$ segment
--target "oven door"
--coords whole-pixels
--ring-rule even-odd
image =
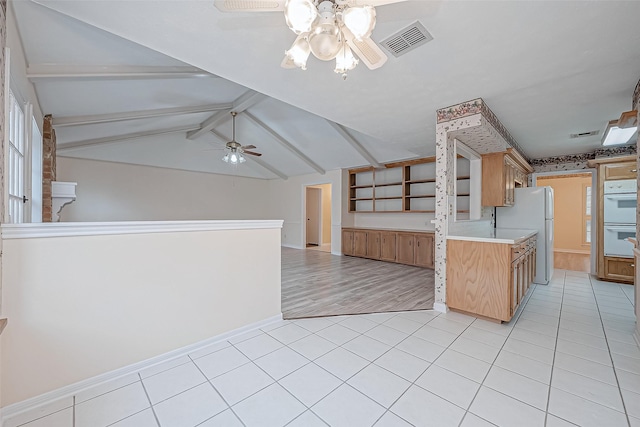
[[[635,224],[636,220],[637,194],[635,193],[624,193],[620,194],[604,194],[604,223]]]
[[[635,239],[636,233],[636,225],[620,225],[604,224],[604,255],[609,256],[626,257],[633,258],[633,244],[625,240],[630,237]]]

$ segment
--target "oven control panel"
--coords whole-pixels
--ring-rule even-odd
[[[604,193],[607,194],[633,193],[637,192],[637,181],[634,179],[627,180],[604,181]]]

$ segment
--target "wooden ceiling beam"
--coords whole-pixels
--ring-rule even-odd
[[[235,100],[231,108],[227,110],[218,112],[214,114],[201,123],[197,129],[187,133],[187,139],[193,140],[205,134],[224,122],[229,119],[231,112],[241,113],[242,112],[266,98],[266,96],[252,90],[248,90]]]
[[[77,141],[64,144],[59,144],[57,148],[57,152],[63,152],[78,148],[107,144],[146,137],[177,133],[183,133],[194,129],[194,126],[189,126],[185,127],[179,127],[155,130],[145,131],[133,133],[117,135],[106,137]]]
[[[343,139],[347,142],[363,157],[369,162],[369,164],[376,168],[381,168],[384,166],[377,161],[369,151],[358,141],[351,135],[345,127],[339,124],[329,120],[326,120],[329,125],[341,135]]]
[[[285,148],[299,158],[316,171],[321,174],[325,174],[327,172],[324,169],[303,153],[291,143],[260,120],[248,112],[245,112],[245,116],[256,125],[266,131],[270,135]]]
[[[54,128],[85,125],[101,123],[108,123],[159,117],[199,113],[232,109],[233,103],[224,103],[222,104],[215,104],[187,107],[179,107],[145,110],[133,111],[95,115],[68,116],[64,117],[54,117],[52,123]]]
[[[220,78],[199,68],[188,66],[144,66],[110,65],[95,66],[91,65],[32,64],[27,67],[27,78],[33,81],[48,79],[63,80],[100,79],[108,80],[113,79],[147,79],[156,78],[160,79],[171,78]]]

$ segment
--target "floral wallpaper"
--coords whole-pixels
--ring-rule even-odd
[[[640,111],[638,107],[640,106],[640,80],[639,80],[635,88],[632,99],[632,109],[635,110]]]
[[[584,169],[588,168],[587,161],[597,158],[627,155],[631,155],[637,152],[637,145],[624,146],[598,149],[592,152],[574,155],[569,155],[530,160],[530,165],[534,168],[534,172],[544,172],[570,170]]]
[[[480,113],[485,121],[489,123],[491,127],[495,130],[508,145],[504,148],[494,149],[490,151],[485,151],[485,153],[499,151],[503,151],[507,148],[511,147],[518,151],[524,158],[528,160],[526,154],[505,127],[498,119],[482,98],[469,101],[441,109],[437,110],[437,123],[442,123],[453,120],[474,115]],[[484,125],[481,129],[484,130]]]

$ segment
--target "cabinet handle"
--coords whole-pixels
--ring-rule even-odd
[[[635,173],[637,172],[637,169],[634,169],[630,170],[630,172]]]
[[[417,245],[419,248],[419,242],[418,240]]]

